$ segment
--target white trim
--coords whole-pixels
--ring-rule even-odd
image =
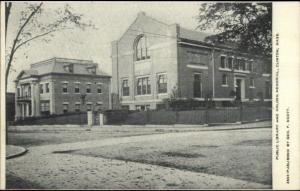
[[[193,98],[193,100],[202,101],[206,100],[204,99],[206,98]]]
[[[254,86],[249,86],[249,88],[254,89],[256,87]]]
[[[86,105],[92,105],[94,103],[90,102],[86,102]]]
[[[97,82],[97,85],[103,85],[103,83],[101,82]]]
[[[97,104],[102,105],[103,105],[103,102],[102,101],[98,101]]]
[[[64,102],[61,104],[65,105],[69,105],[69,102]]]
[[[70,82],[66,81],[62,81],[61,83],[67,83],[68,84]]]
[[[77,82],[79,81],[75,82],[73,83],[75,84],[80,84],[82,82]]]
[[[159,99],[154,99],[156,100],[152,99],[154,100],[141,100],[127,101],[121,101],[122,104],[132,104],[130,103],[134,104],[145,103],[150,103],[154,102],[158,103],[163,101]]]
[[[263,73],[262,76],[265,77],[270,77],[271,75],[272,74]]]
[[[89,82],[86,82],[86,85],[91,85],[93,83]]]
[[[264,99],[264,101],[272,101],[272,99]]]
[[[229,85],[227,84],[222,84],[221,87],[229,87]]]
[[[201,66],[189,64],[186,66],[189,68],[199,69],[203,69],[207,70],[208,68],[208,66]]]
[[[248,70],[238,70],[234,69],[234,72],[248,74],[250,74],[250,71]]]
[[[226,71],[231,72],[233,70],[229,68],[223,68],[219,67],[218,69],[221,71]]]
[[[79,105],[82,103],[78,102],[75,102],[75,106],[76,105],[80,104]]]

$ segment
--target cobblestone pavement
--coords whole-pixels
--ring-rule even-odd
[[[246,188],[250,189],[255,188],[270,188],[270,185],[265,185],[231,178],[205,174],[172,168],[140,163],[131,162],[78,155],[71,155],[67,153],[70,150],[74,150],[104,146],[109,145],[115,145],[134,142],[147,141],[155,141],[172,139],[179,137],[195,135],[204,133],[200,131],[198,132],[187,132],[171,133],[114,138],[109,139],[79,142],[30,147],[26,155],[16,158],[7,160],[7,173],[16,175],[20,178],[28,181],[47,189],[140,189],[197,189],[206,188],[204,189],[232,188]],[[61,151],[61,153],[52,153],[55,151]]]

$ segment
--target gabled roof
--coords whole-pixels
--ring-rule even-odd
[[[207,33],[201,32],[200,32],[192,30],[186,29],[182,27],[180,27],[179,37],[182,38],[196,41],[200,41],[205,42],[205,39],[209,36],[210,36],[212,35]]]
[[[34,77],[38,76],[38,71],[36,70],[31,69],[27,70],[22,70],[19,74],[16,79],[18,80],[22,78]]]

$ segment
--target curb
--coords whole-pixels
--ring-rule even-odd
[[[18,157],[23,155],[27,153],[28,151],[28,149],[27,148],[19,147],[22,148],[22,151],[19,152],[15,154],[13,154],[6,156],[6,159],[10,159]]]

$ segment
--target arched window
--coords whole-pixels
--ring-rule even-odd
[[[151,57],[148,55],[147,40],[145,35],[142,35],[138,37],[135,43],[134,52],[135,50],[135,59],[136,61],[148,59]]]

